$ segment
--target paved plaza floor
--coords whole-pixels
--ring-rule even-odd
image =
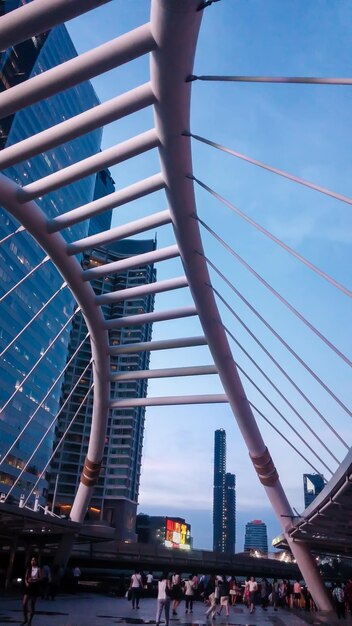
[[[37,610],[32,622],[32,626],[110,626],[118,624],[135,625],[155,624],[156,599],[141,599],[139,610],[133,609],[127,599],[83,593],[78,593],[74,595],[59,595],[55,601],[44,600],[38,599]],[[230,614],[227,619],[225,615],[217,616],[213,622],[205,621],[205,605],[198,600],[194,605],[192,614],[185,614],[184,602],[178,609],[178,615],[170,617],[170,626],[247,626],[306,626],[310,624],[314,626],[334,626],[342,623],[352,625],[352,620],[350,616],[345,620],[338,620],[333,616],[328,617],[318,613],[293,612],[279,609],[276,613],[271,607],[265,613],[259,606],[254,614],[250,615],[247,609],[242,606],[230,609]],[[2,596],[0,591],[0,624],[20,624],[22,620],[21,596]]]

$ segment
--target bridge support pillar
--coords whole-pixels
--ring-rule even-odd
[[[308,545],[303,542],[295,542],[289,535],[285,533],[288,544],[296,561],[301,573],[318,609],[322,611],[333,611],[333,606],[321,575],[318,569],[315,559],[311,553]]]
[[[75,537],[75,533],[65,533],[62,537],[56,554],[54,560],[54,564],[60,567],[65,569],[69,560],[73,548]]]

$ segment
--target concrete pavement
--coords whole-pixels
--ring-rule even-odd
[[[32,623],[33,626],[110,626],[118,624],[134,625],[155,624],[156,602],[155,598],[145,598],[141,600],[139,609],[132,609],[131,604],[127,599],[79,592],[75,595],[59,595],[55,601],[37,599],[37,611]],[[217,616],[213,623],[205,620],[205,605],[200,601],[195,601],[192,614],[185,614],[184,601],[179,605],[177,616],[170,616],[170,626],[242,626],[305,626],[309,623],[315,626],[334,626],[338,623],[352,625],[351,617],[345,620],[338,621],[335,617],[324,617],[320,613],[308,614],[304,612],[296,613],[280,609],[276,612],[270,607],[265,613],[259,606],[254,614],[250,615],[246,607],[242,606],[230,608],[230,614],[227,619],[225,615]],[[21,605],[22,596],[2,596],[0,591],[0,624],[20,624],[23,619]]]

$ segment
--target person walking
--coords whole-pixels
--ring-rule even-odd
[[[181,577],[179,573],[175,572],[172,576],[171,581],[171,587],[172,609],[172,614],[177,616],[177,609],[181,601],[182,595],[181,581]]]
[[[268,600],[268,583],[267,578],[263,577],[260,583],[260,587],[261,605],[263,610],[265,611],[267,610]]]
[[[345,599],[344,590],[343,590],[340,582],[338,582],[334,588],[332,594],[335,605],[336,610],[338,619],[347,617],[346,616],[345,607]]]
[[[249,605],[250,613],[254,613],[255,611],[255,599],[258,588],[257,582],[255,580],[254,576],[251,576],[249,582],[248,580],[249,600]]]
[[[193,601],[195,592],[193,576],[192,577],[192,573],[187,580],[185,582],[185,612],[187,615],[188,611],[193,614]]]
[[[41,595],[41,571],[36,557],[32,557],[29,565],[26,570],[24,579],[25,589],[23,600],[23,610],[24,620],[21,624],[23,626],[26,624],[31,625],[35,610],[36,602],[39,595]]]
[[[163,572],[162,576],[158,582],[157,607],[156,618],[156,626],[159,626],[161,617],[163,610],[165,615],[165,625],[169,626],[170,605],[171,597],[171,584],[169,580],[168,572]]]
[[[139,605],[141,594],[141,589],[143,585],[142,581],[142,577],[140,573],[136,570],[135,571],[133,575],[132,574],[130,585],[131,593],[132,609],[139,609]]]
[[[216,584],[216,577],[213,575],[211,575],[206,585],[205,590],[205,598],[209,604],[209,606],[205,613],[206,617],[210,617],[210,619],[214,619],[216,613],[217,607],[215,594]]]
[[[150,571],[149,571],[146,577],[146,583],[148,594],[151,598],[153,594],[153,584],[154,580],[153,573]]]
[[[227,618],[229,615],[229,594],[230,590],[226,575],[223,575],[220,580],[219,582],[220,602],[220,607],[218,613],[218,615],[222,615],[221,614],[223,607],[225,607],[225,611]]]

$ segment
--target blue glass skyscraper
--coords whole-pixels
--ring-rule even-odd
[[[323,476],[319,474],[303,474],[304,496],[304,505],[306,509],[313,501],[317,495],[321,492],[325,485],[325,481]]]
[[[14,234],[19,225],[14,219],[0,208],[0,239],[9,237],[0,248],[0,297],[4,295],[32,269],[40,265],[30,278],[24,282],[1,302],[0,352],[2,356],[0,371],[2,383],[0,389],[0,490],[7,493],[30,457],[34,455],[12,495],[17,499],[21,492],[27,494],[41,472],[52,450],[53,428],[48,433],[42,445],[36,450],[37,443],[46,432],[58,409],[60,397],[60,381],[47,393],[65,365],[71,323],[67,325],[49,350],[50,344],[73,314],[74,300],[58,272],[37,243],[25,231]],[[86,82],[23,110],[0,121],[0,147],[7,147],[98,104],[98,99],[90,83]],[[30,77],[40,73],[75,56],[76,52],[65,26],[60,26],[2,53],[0,59],[0,90],[7,89]],[[8,168],[4,173],[22,186],[98,152],[101,141],[101,129]],[[38,199],[38,204],[49,218],[92,201],[95,188],[95,174]],[[64,237],[68,240],[85,237],[88,233],[89,221],[65,230]],[[18,2],[2,2],[2,12],[16,8]],[[38,317],[22,335],[21,330],[38,312]],[[40,496],[45,496],[45,478],[39,484]],[[25,435],[16,440],[26,422],[30,422]],[[44,305],[55,294],[52,303],[41,312]],[[13,344],[5,351],[5,347],[14,339]],[[37,360],[41,359],[37,367],[33,368]],[[14,443],[13,449],[8,453],[9,447]]]

